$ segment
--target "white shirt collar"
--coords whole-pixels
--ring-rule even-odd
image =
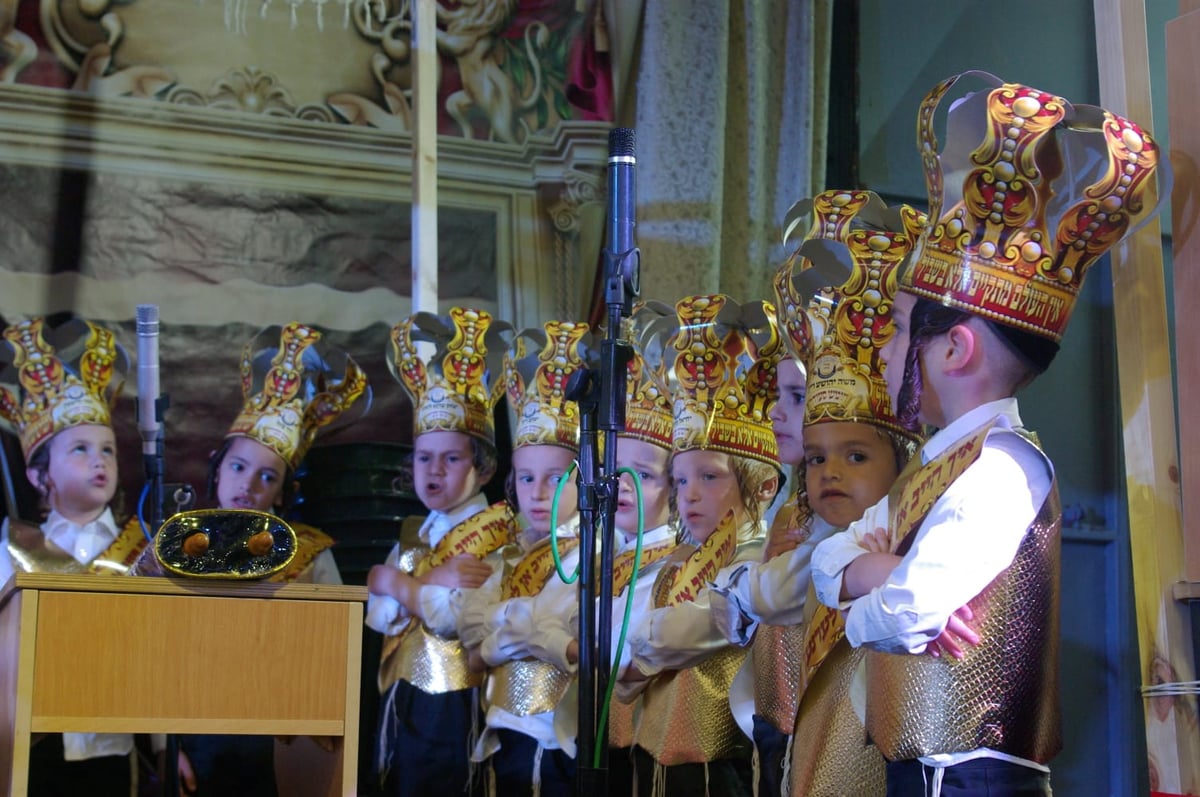
[[[431,547],[436,546],[447,533],[461,522],[487,508],[487,498],[481,493],[477,493],[449,514],[438,510],[431,511],[419,529],[418,536]]]
[[[666,523],[652,529],[644,529],[643,534],[643,550],[651,546],[656,545],[664,541],[674,539],[677,531],[670,524]],[[618,532],[618,543],[616,553],[620,554],[629,551],[636,550],[636,537],[627,540],[623,534]]]
[[[117,537],[119,531],[110,509],[106,508],[96,519],[84,524],[78,524],[66,518],[55,510],[51,511],[48,517],[41,527],[48,541],[83,565],[89,564],[108,548]]]
[[[921,450],[922,462],[927,463],[938,456],[968,434],[994,418],[999,419],[1001,427],[1010,429],[1021,428],[1022,424],[1018,411],[1017,399],[1010,397],[979,405],[960,416],[930,437]]]

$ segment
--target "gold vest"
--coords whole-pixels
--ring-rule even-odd
[[[640,695],[627,704],[617,699],[610,700],[607,728],[608,745],[613,748],[630,748],[634,742],[634,729],[637,715],[639,711]],[[618,597],[624,592],[632,577],[636,550],[625,551],[614,559],[613,570],[613,598]],[[644,571],[671,554],[676,546],[675,540],[671,539],[643,549],[639,572],[639,580],[645,575]],[[620,623],[623,619],[613,616],[614,625]]]
[[[25,573],[100,574],[127,575],[131,567],[146,547],[148,542],[135,516],[129,520],[111,544],[88,565],[82,565],[68,554],[47,547],[44,533],[38,526],[15,520],[10,520],[7,550],[15,572]]]
[[[524,659],[505,662],[489,671],[485,691],[485,700],[488,706],[494,705],[515,716],[529,716],[553,711],[565,693],[574,675],[560,670],[550,663],[535,659]],[[501,600],[538,595],[551,577],[557,577],[549,537],[533,547],[505,576],[501,591]],[[560,555],[564,557],[579,544],[578,538],[558,538]]]
[[[746,739],[732,714],[729,704],[730,687],[747,654],[747,649],[730,646],[698,665],[684,670],[662,672],[653,678],[642,694],[642,705],[633,740],[663,766],[711,761],[730,756]],[[654,607],[659,608],[689,601],[714,578],[718,570],[735,560],[737,531],[731,516],[722,522],[701,547],[680,546],[658,574],[654,588]]]
[[[867,727],[871,737],[888,760],[905,760],[933,754],[963,752],[985,747],[1044,764],[1062,748],[1057,685],[1061,506],[1055,482],[1023,540],[1012,563],[969,603],[976,618],[971,623],[982,639],[980,645],[966,648],[961,661],[948,656],[867,654],[868,674]],[[898,552],[905,550],[924,517],[923,512],[913,523]],[[908,484],[919,482],[919,475],[937,464],[945,455],[925,466]]]
[[[319,554],[333,546],[336,541],[315,527],[296,522],[287,522],[295,532],[297,541],[296,555],[286,568],[273,574],[265,580],[273,582],[313,583],[312,565]]]
[[[408,623],[398,634],[385,639],[378,676],[378,685],[382,694],[398,680],[404,680],[428,694],[440,694],[480,686],[483,674],[470,672],[466,651],[457,638],[447,639],[435,634],[414,617]],[[400,569],[409,574],[420,577],[453,556],[467,553],[482,559],[511,540],[513,517],[508,505],[502,502],[490,506],[466,519],[447,532],[433,549],[426,546],[412,546],[403,551],[399,563]]]
[[[844,637],[832,649],[818,668],[812,672],[800,703],[790,752],[790,794],[807,797],[875,797],[886,792],[885,762],[877,747],[869,743],[863,721],[855,710],[850,694],[856,670],[864,662],[865,648],[852,648]]]
[[[754,672],[754,696],[756,713],[783,734],[791,734],[795,722],[802,682],[801,654],[804,638],[804,626],[800,624],[787,626],[759,624],[752,643],[752,660]],[[799,526],[800,513],[794,498],[779,510],[767,538]],[[805,535],[812,532],[810,522]]]

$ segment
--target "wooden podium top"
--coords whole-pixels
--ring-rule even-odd
[[[43,590],[81,592],[111,592],[148,595],[225,597],[239,597],[263,599],[362,602],[367,599],[367,589],[362,586],[296,583],[277,583],[264,581],[209,578],[145,577],[128,577],[87,574],[78,575],[17,573],[8,580],[0,594],[0,608],[4,605],[16,590]]]

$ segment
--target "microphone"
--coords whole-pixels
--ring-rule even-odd
[[[636,160],[635,149],[635,131],[630,128],[613,128],[609,134],[608,181],[609,217],[609,243],[610,265],[615,273],[609,274],[608,300],[611,304],[618,299],[624,304],[640,292],[640,255],[636,252],[634,235],[635,225],[636,186],[635,173]],[[622,290],[622,297],[613,295],[618,287]]]
[[[136,309],[137,357],[137,398],[138,429],[142,440],[143,455],[153,458],[159,454],[157,445],[161,432],[161,421],[158,412],[160,394],[158,338],[159,334],[159,309],[157,305],[138,305]]]

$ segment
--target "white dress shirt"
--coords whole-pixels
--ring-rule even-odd
[[[782,626],[797,625],[804,621],[805,605],[811,578],[811,557],[817,545],[839,530],[816,515],[810,520],[811,534],[791,551],[777,555],[767,562],[747,562],[733,569],[727,579],[715,581],[710,591],[709,601],[715,625],[730,643],[742,646],[749,644],[759,624]]]
[[[464,590],[427,584],[420,587],[419,598],[423,619],[432,632],[444,638],[452,638],[456,632],[457,616]],[[457,525],[487,508],[487,498],[479,492],[450,513],[433,511],[424,520],[418,532],[418,537],[432,549]],[[411,614],[392,596],[369,593],[365,622],[367,626],[385,635],[397,635],[407,624]],[[401,544],[396,542],[385,561],[386,566],[398,568],[401,554]]]
[[[577,602],[576,583],[566,584],[553,571],[538,595],[501,600],[501,589],[505,571],[515,565],[541,538],[523,532],[518,538],[520,554],[506,562],[493,562],[494,571],[485,584],[467,596],[463,603],[458,624],[460,639],[465,647],[478,647],[480,655],[490,667],[497,667],[507,662],[531,657],[551,661],[562,656],[558,648],[564,644],[559,633],[560,623],[546,629],[538,628],[537,601],[544,600],[562,606],[565,612],[572,611]],[[496,731],[503,728],[521,733],[535,739],[543,749],[562,749],[554,729],[554,711],[518,717],[496,705],[490,705],[486,715],[486,725],[473,754],[474,761],[484,761],[499,749],[500,743]],[[569,574],[575,571],[579,560],[579,547],[561,556],[562,568]],[[558,528],[557,535],[559,540],[578,536],[578,516]]]

